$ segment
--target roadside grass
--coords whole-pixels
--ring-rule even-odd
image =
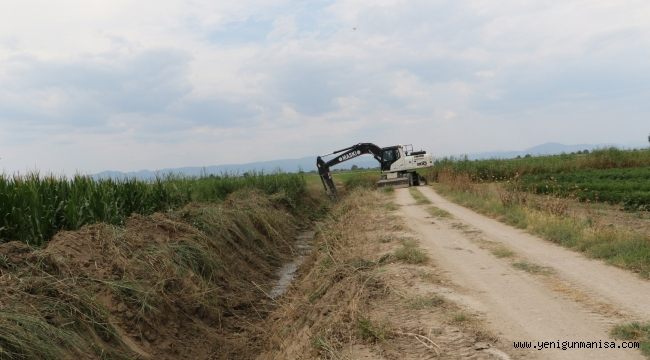
[[[461,311],[459,311],[453,315],[451,319],[453,323],[458,323],[456,324],[463,323],[464,323],[470,320],[471,318],[471,316],[465,312]]]
[[[326,217],[316,225],[317,233],[314,239],[312,253],[304,263],[311,268],[295,281],[286,299],[276,311],[277,317],[269,318],[265,324],[268,329],[269,341],[275,349],[272,358],[297,358],[301,357],[330,359],[345,358],[347,344],[351,342],[381,347],[385,344],[384,340],[393,336],[391,324],[382,317],[378,318],[371,312],[372,306],[391,293],[382,275],[385,265],[395,260],[393,253],[386,254],[384,243],[391,243],[398,247],[405,241],[400,219],[394,214],[383,210],[391,198],[381,191],[373,191],[360,187],[350,191],[336,203]],[[295,338],[290,348],[285,347],[287,338]],[[295,296],[302,293],[306,296]]]
[[[611,335],[617,339],[631,341],[638,341],[640,344],[640,349],[643,355],[650,359],[650,323],[643,324],[638,322],[634,322],[626,324],[618,325],[611,330]]]
[[[426,263],[429,259],[428,255],[421,249],[418,246],[415,240],[410,239],[408,240],[404,240],[401,247],[396,250],[394,254],[395,258],[403,262],[410,264],[421,264]]]
[[[574,216],[558,214],[536,204],[531,204],[523,194],[504,196],[503,192],[508,191],[499,188],[495,189],[482,184],[473,184],[467,179],[450,178],[443,183],[435,184],[435,190],[457,203],[516,227],[530,232],[558,244],[584,253],[591,257],[604,260],[613,265],[633,271],[645,278],[650,278],[650,237],[627,229],[604,226],[596,222]]]
[[[373,321],[366,317],[360,316],[357,320],[356,324],[360,337],[365,340],[371,342],[378,342],[386,340],[391,331],[387,323],[378,323]]]
[[[542,266],[532,263],[525,261],[518,261],[513,263],[512,262],[512,266],[517,269],[533,274],[538,275],[546,275],[552,273],[552,269],[547,267]]]
[[[431,201],[424,196],[416,187],[411,187],[410,186],[409,191],[412,197],[416,200],[416,204],[419,205],[431,204]]]
[[[445,299],[438,295],[432,294],[430,295],[418,295],[412,298],[407,301],[407,308],[414,310],[421,310],[441,306],[445,303]]]
[[[312,346],[317,349],[325,353],[329,358],[337,360],[343,358],[339,353],[337,349],[329,342],[325,336],[318,335],[320,336],[315,336],[312,340]]]
[[[2,310],[0,313],[0,333],[4,334],[0,338],[0,358],[5,359],[39,359],[54,360],[64,358],[66,354],[64,350],[80,349],[83,343],[78,334],[60,327],[50,324],[41,318],[20,312],[11,312]]]
[[[447,211],[434,206],[428,206],[427,210],[433,217],[440,218],[452,218],[452,215],[448,212]]]
[[[384,205],[384,208],[389,211],[395,211],[399,209],[399,206],[396,204],[392,202],[389,202]]]
[[[498,258],[510,258],[515,256],[515,254],[513,251],[502,245],[498,245],[490,249],[490,252],[495,256]]]
[[[458,174],[466,174],[475,181],[499,181],[512,179],[518,176],[533,174],[564,173],[575,173],[580,170],[596,169],[633,168],[646,167],[650,166],[650,149],[630,150],[622,150],[614,148],[607,148],[574,154],[568,154],[541,156],[528,156],[516,159],[491,159],[474,161],[467,158],[456,158],[450,157],[436,160],[433,166],[423,173],[430,181],[439,181],[439,176],[446,171],[451,171]]]

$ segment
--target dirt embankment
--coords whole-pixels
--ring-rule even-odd
[[[452,284],[423,250],[419,248],[417,239],[397,214],[398,207],[392,203],[392,193],[385,194],[377,191],[358,190],[352,192],[335,206],[330,215],[319,227],[311,257],[303,264],[302,274],[266,321],[266,335],[265,350],[257,359],[427,359],[431,358],[482,359],[503,359],[509,356],[499,349],[507,347],[485,329],[482,322],[473,312],[467,312],[458,299],[448,295],[447,289]]]
[[[85,227],[78,231],[59,233],[44,249],[34,250],[21,243],[0,244],[0,358],[61,359],[127,358],[162,359],[251,358],[260,351],[259,337],[263,329],[256,327],[274,305],[264,294],[273,282],[275,269],[292,256],[291,242],[297,230],[296,217],[287,211],[280,199],[273,199],[253,191],[234,193],[224,203],[217,205],[192,205],[173,213],[131,217],[123,228],[100,224]]]

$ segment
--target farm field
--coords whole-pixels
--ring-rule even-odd
[[[248,325],[273,308],[273,301],[265,296],[276,280],[276,270],[295,256],[293,239],[316,218],[322,215],[325,205],[318,196],[308,192],[304,177],[299,174],[250,174],[239,177],[169,178],[149,182],[133,180],[96,180],[86,177],[64,178],[32,176],[4,178],[0,181],[3,212],[0,248],[0,290],[4,295],[0,310],[0,359],[60,359],[75,358],[120,359],[143,358],[250,358],[259,345],[239,340],[256,329]]]
[[[33,245],[42,245],[60,230],[76,230],[84,225],[100,222],[117,225],[122,224],[132,214],[151,214],[155,212],[176,209],[191,202],[218,202],[223,200],[230,194],[241,189],[258,189],[267,194],[282,194],[290,205],[297,205],[304,195],[306,183],[300,174],[251,174],[239,177],[231,176],[215,176],[199,178],[170,177],[157,179],[153,181],[142,181],[133,179],[113,180],[95,180],[89,177],[77,176],[71,179],[33,174],[25,176],[0,176],[0,241],[18,240]]]
[[[441,194],[458,203],[559,244],[634,271],[645,277],[650,276],[650,225],[647,209],[650,169],[647,164],[650,152],[646,150],[625,151],[613,149],[606,149],[589,153],[506,160],[466,161],[441,160],[431,171],[430,176],[437,181],[434,186]]]
[[[450,270],[459,264],[471,263],[514,276],[523,271],[543,277],[535,291],[549,291],[537,306],[552,312],[558,304],[546,282],[557,281],[565,287],[586,286],[557,276],[565,273],[559,262],[582,269],[583,263],[568,259],[575,253],[565,250],[555,262],[509,244],[495,244],[503,235],[493,235],[486,218],[477,219],[433,194],[431,187],[373,190],[379,171],[336,172],[335,178],[343,197],[335,204],[326,199],[317,174],[270,174],[235,178],[169,179],[152,182],[95,182],[86,178],[65,179],[37,178],[13,186],[40,194],[57,194],[70,209],[73,199],[84,199],[87,223],[76,230],[53,230],[53,236],[37,243],[30,238],[0,244],[0,285],[8,295],[0,307],[0,323],[12,337],[0,335],[0,346],[20,358],[58,359],[63,357],[114,358],[150,357],[175,359],[186,353],[196,358],[351,358],[385,356],[419,358],[432,355],[453,357],[506,356],[523,359],[527,355],[509,344],[510,333],[499,336],[490,319],[498,317],[532,336],[555,335],[553,326],[540,327],[535,318],[503,312],[497,308],[475,308],[473,303],[503,301],[498,292],[501,277],[481,273],[492,288],[471,292],[473,276]],[[591,205],[577,200],[530,194],[497,183],[473,182],[465,175],[442,171],[434,188],[451,199],[479,211],[498,209],[504,213],[485,213],[505,219],[525,219],[527,230],[550,229],[554,237],[563,232],[566,224],[585,226],[570,209],[545,207],[553,199]],[[593,241],[605,255],[596,256],[646,277],[650,270],[643,247],[629,247],[627,237],[616,238],[617,252],[606,237],[588,238],[589,230],[598,229],[600,234],[621,236],[629,233],[608,230],[593,212],[588,212],[597,226],[574,234],[575,245],[562,244],[588,253],[594,249],[583,245]],[[293,239],[309,227],[315,229],[314,245],[285,296],[268,297],[281,267],[296,258]],[[629,315],[618,320],[620,336],[639,319],[639,308],[627,306],[645,291],[646,285],[606,306],[624,309]],[[574,320],[571,330],[608,338],[608,328],[585,319],[574,309],[565,314]],[[93,199],[112,199],[114,219],[106,222],[90,214],[103,214],[91,205]],[[585,270],[614,278],[622,285],[640,282],[599,267]],[[123,199],[140,198],[132,214],[127,215]],[[576,222],[545,223],[553,214]],[[476,259],[466,260],[458,250],[467,247]],[[67,213],[39,212],[41,219],[56,213],[64,219]],[[513,228],[499,230],[511,237],[519,237]],[[634,352],[624,352],[624,358],[637,358]],[[570,306],[602,306],[579,302]],[[520,298],[533,293],[518,291]],[[83,197],[61,197],[73,193]],[[525,202],[516,197],[529,195]]]
[[[555,173],[527,174],[520,178],[521,188],[539,194],[546,194],[565,197],[571,197],[583,201],[606,202],[612,204],[622,204],[625,210],[650,211],[650,166],[646,167],[578,170],[573,172]]]
[[[437,161],[435,165],[426,175],[432,180],[444,182],[448,179],[466,177],[463,181],[475,183],[501,183],[509,187],[534,193],[574,198],[584,201],[606,202],[620,205],[627,210],[647,210],[650,205],[650,150],[620,150],[611,148],[593,151],[585,154],[570,154],[501,160],[483,160],[473,161],[462,159],[444,159]]]
[[[445,158],[437,160],[428,173],[429,177],[436,180],[442,171],[450,171],[456,174],[467,174],[474,182],[487,181],[506,181],[520,176],[532,174],[565,173],[588,169],[637,168],[650,166],[650,149],[622,150],[615,148],[607,148],[584,153],[579,153],[528,157],[508,159],[469,160],[462,158]]]

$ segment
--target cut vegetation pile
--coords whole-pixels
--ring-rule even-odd
[[[0,245],[0,287],[3,295],[0,304],[0,359],[80,359],[115,358],[194,359],[199,358],[250,358],[258,350],[255,340],[248,337],[254,322],[261,319],[270,305],[262,293],[269,290],[274,270],[291,255],[291,243],[296,231],[296,219],[286,208],[292,199],[282,195],[269,196],[260,191],[242,190],[229,195],[221,204],[191,204],[173,212],[131,216],[120,226],[105,224],[87,225],[76,231],[59,232],[43,249],[34,250],[24,243],[14,241]]]
[[[339,201],[319,227],[310,259],[303,264],[301,274],[268,319],[265,326],[266,350],[257,359],[388,359],[481,358],[484,347],[476,348],[476,344],[486,341],[496,345],[499,340],[485,331],[476,317],[442,295],[439,289],[446,281],[441,275],[425,249],[421,248],[419,239],[409,232],[396,208],[390,209],[386,206],[392,203],[393,193],[358,188]]]
[[[374,231],[379,227],[372,221],[371,210],[379,201],[379,193],[357,188],[341,201],[333,210],[326,222],[322,225],[315,244],[318,248],[303,266],[307,271],[286,297],[286,302],[268,321],[270,329],[267,347],[269,351],[261,356],[262,359],[287,359],[338,358],[342,346],[357,338],[359,342],[376,341],[385,337],[384,330],[366,317],[369,305],[373,298],[380,296],[387,291],[383,282],[375,276],[375,270],[384,262],[389,260],[390,256],[375,258],[377,250],[368,246],[368,236],[380,236]]]

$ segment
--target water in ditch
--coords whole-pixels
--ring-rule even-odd
[[[305,259],[311,250],[313,240],[316,232],[311,230],[301,232],[296,238],[294,245],[297,253],[295,258],[290,262],[281,267],[277,272],[279,279],[275,286],[271,289],[269,295],[273,300],[283,295],[288,289],[295,277],[298,269]]]

